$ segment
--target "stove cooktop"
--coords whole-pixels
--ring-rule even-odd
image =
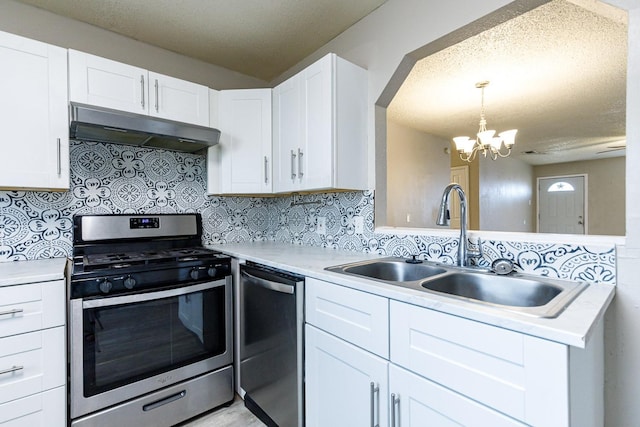
[[[159,250],[153,250],[130,252],[122,252],[84,255],[82,258],[82,267],[84,271],[90,271],[114,268],[118,269],[137,265],[142,266],[149,264],[170,263],[177,263],[205,259],[214,259],[224,257],[219,252],[204,248],[183,248],[179,249]]]

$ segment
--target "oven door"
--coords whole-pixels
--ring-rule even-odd
[[[74,298],[70,303],[70,400],[71,418],[75,418],[219,368],[232,363],[231,302],[231,276],[226,279],[161,291],[83,300]]]

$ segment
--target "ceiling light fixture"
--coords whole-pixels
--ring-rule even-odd
[[[490,156],[491,160],[495,160],[499,157],[506,157],[510,155],[512,146],[515,144],[515,136],[518,129],[513,129],[502,132],[495,136],[496,130],[486,130],[486,121],[484,111],[484,88],[489,85],[489,81],[483,81],[476,83],[475,87],[481,89],[481,111],[479,125],[479,130],[477,134],[477,140],[473,140],[466,136],[461,136],[452,138],[462,161],[471,162],[475,159],[478,152],[481,152],[484,157]],[[506,148],[506,152],[502,151],[503,146]]]

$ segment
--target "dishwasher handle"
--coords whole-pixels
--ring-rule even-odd
[[[262,287],[267,289],[283,293],[294,294],[295,290],[294,286],[282,283],[264,279],[256,276],[252,275],[245,271],[241,271],[241,275],[246,277],[251,280],[254,284]]]

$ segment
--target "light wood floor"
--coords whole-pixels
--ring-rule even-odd
[[[228,407],[223,407],[198,417],[180,425],[180,427],[264,427],[265,425],[246,408],[242,399],[237,395],[234,403]]]

